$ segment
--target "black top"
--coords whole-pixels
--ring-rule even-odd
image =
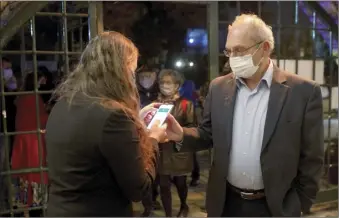
[[[155,171],[158,155],[158,148],[155,139],[153,142],[156,154],[153,164],[148,170],[144,169],[142,161],[138,135],[134,124],[122,111],[110,111],[93,102],[86,100],[70,106],[66,101],[61,100],[54,107],[49,117],[46,130],[47,157],[48,161],[50,182],[49,199],[47,211],[47,216],[78,217],[93,216],[105,217],[103,216],[117,217],[132,216],[132,201],[140,201],[150,188],[155,176]],[[80,100],[77,96],[74,100]]]
[[[141,108],[142,107],[144,107],[153,102],[157,99],[159,91],[158,83],[156,81],[151,88],[147,89],[143,88],[142,86],[138,84],[138,88],[140,99]]]

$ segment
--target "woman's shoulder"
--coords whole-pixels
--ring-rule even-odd
[[[89,119],[91,119],[93,123],[99,123],[103,122],[104,127],[107,124],[114,122],[118,123],[122,123],[131,120],[130,116],[128,115],[128,111],[123,109],[123,108],[118,105],[105,105],[94,101],[92,102],[87,102],[87,104],[83,105],[83,110],[86,110],[86,114],[92,118]]]
[[[89,100],[87,101],[79,101],[78,99],[74,99],[70,100],[69,99],[61,98],[56,103],[53,107],[53,108],[50,114],[50,117],[56,117],[57,119],[62,117],[66,119],[76,120],[80,121],[82,120],[86,120],[92,125],[96,124],[99,122],[103,122],[106,118],[110,116],[111,110],[109,110],[102,106],[98,103],[94,101]]]

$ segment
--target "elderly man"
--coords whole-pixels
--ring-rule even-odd
[[[242,217],[279,216],[300,216],[302,212],[308,211],[315,199],[319,188],[319,181],[322,171],[324,151],[323,144],[322,98],[319,86],[294,74],[289,73],[276,67],[269,57],[274,47],[274,40],[272,30],[261,19],[254,15],[243,14],[237,17],[229,29],[225,52],[226,56],[230,57],[230,66],[233,73],[218,78],[211,82],[208,95],[205,102],[203,119],[198,128],[182,128],[171,115],[169,119],[168,138],[177,142],[177,148],[181,151],[194,151],[206,149],[213,144],[214,150],[214,156],[208,184],[206,208],[209,216],[215,217],[220,216]]]

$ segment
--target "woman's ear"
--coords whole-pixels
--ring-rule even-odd
[[[270,45],[266,40],[263,44],[263,49],[266,53],[267,52],[270,50]]]

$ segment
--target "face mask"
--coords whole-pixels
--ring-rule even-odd
[[[11,68],[8,68],[3,70],[4,74],[5,75],[3,75],[6,82],[6,87],[11,91],[17,89],[17,83],[15,78],[13,74],[13,72]]]
[[[4,69],[3,71],[4,75],[3,75],[5,80],[7,81],[8,80],[12,77],[13,77],[13,72],[11,68],[7,68],[9,69]]]
[[[255,73],[258,69],[261,62],[263,58],[262,57],[258,64],[258,65],[255,66],[253,62],[253,55],[259,50],[257,49],[252,55],[250,54],[244,56],[236,57],[230,57],[229,60],[230,66],[232,70],[237,77],[244,78],[248,78],[254,75]]]
[[[143,88],[148,89],[154,84],[154,80],[151,78],[145,78],[140,80],[140,84]]]
[[[164,84],[160,86],[160,91],[163,95],[168,96],[172,96],[170,95],[174,94],[175,90],[175,85],[173,84]]]

